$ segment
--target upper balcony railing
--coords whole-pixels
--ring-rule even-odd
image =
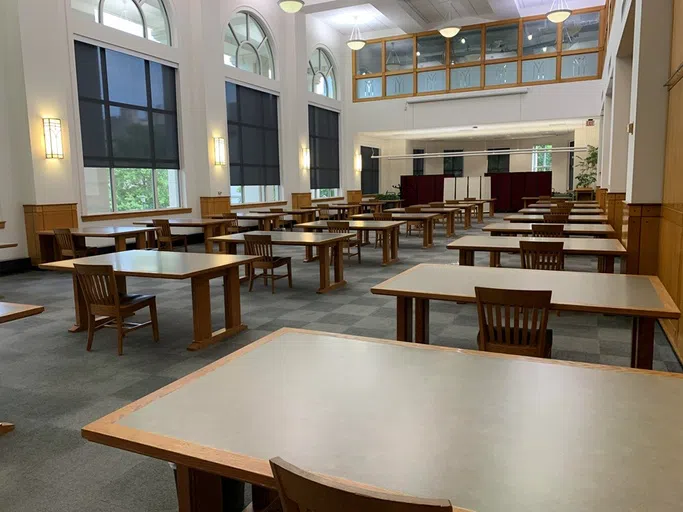
[[[550,23],[544,15],[464,27],[453,39],[446,39],[437,32],[429,32],[372,40],[361,50],[353,52],[354,86],[354,102],[368,101],[478,90],[599,79],[602,71],[606,30],[605,7],[576,10],[563,24]]]

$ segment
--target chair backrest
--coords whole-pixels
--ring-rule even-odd
[[[152,221],[154,227],[161,228],[158,235],[161,237],[171,237],[171,231],[170,224],[168,219],[153,219]]]
[[[563,250],[564,242],[528,241],[520,241],[520,249],[522,268],[526,269],[547,270],[564,270],[564,255]]]
[[[69,228],[55,228],[53,231],[60,251],[74,251],[74,244],[73,237]]]
[[[366,512],[452,512],[453,508],[448,500],[421,499],[407,496],[371,491],[351,485],[339,483],[333,480],[303,470],[278,458],[274,458],[270,462],[284,512],[347,512],[351,511]]]
[[[379,221],[389,221],[393,220],[393,214],[389,212],[379,212],[373,214],[373,219]]]
[[[85,299],[88,309],[92,306],[119,306],[119,296],[114,271],[112,265],[90,265],[74,264],[75,271]]]
[[[331,233],[350,233],[349,222],[347,221],[328,221],[327,226],[328,224],[328,231]]]
[[[478,200],[474,197],[467,197],[463,200],[468,201],[475,201]]]
[[[559,238],[564,237],[564,224],[532,224],[532,236],[541,237],[555,237]]]
[[[569,217],[569,213],[552,213],[548,214],[544,214],[543,217],[545,223],[564,224],[568,223]]]
[[[244,234],[245,244],[245,255],[259,256],[268,261],[273,261],[273,248],[271,235],[256,235]]]
[[[415,206],[405,207],[405,213],[421,213],[422,210],[421,207]]]
[[[572,209],[572,205],[569,203],[560,203],[555,206],[550,207],[551,213],[570,213]]]
[[[225,221],[224,226],[227,228],[227,232],[231,233],[235,233],[239,232],[239,228],[238,217],[236,213],[222,213],[222,217]]]
[[[445,202],[430,202],[429,205],[430,207],[437,208],[441,208],[445,207]]]
[[[551,198],[551,196],[539,196],[538,202],[550,202]]]
[[[552,291],[509,290],[475,287],[479,325],[479,337],[478,342],[479,350],[493,352],[521,355],[544,357],[546,353],[546,332]]]

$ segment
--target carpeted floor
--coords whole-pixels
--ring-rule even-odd
[[[0,421],[15,422],[16,431],[0,438],[0,509],[4,512],[78,512],[169,511],[177,509],[172,471],[166,463],[84,441],[78,431],[86,424],[284,326],[393,339],[395,332],[395,300],[369,294],[370,287],[420,262],[456,263],[457,252],[444,249],[448,241],[439,227],[432,250],[422,250],[420,237],[402,238],[398,264],[383,269],[380,251],[364,247],[362,266],[354,260],[346,264],[347,288],[322,296],[317,295],[318,263],[303,264],[303,248],[276,248],[278,254],[294,256],[294,289],[288,290],[285,281],[279,281],[276,296],[258,282],[253,293],[242,287],[242,311],[249,330],[234,338],[199,352],[185,351],[192,337],[190,283],[157,279],[128,279],[129,291],[157,294],[162,342],[154,344],[150,328],[132,332],[124,341],[125,356],[117,357],[115,331],[98,331],[91,354],[85,351],[86,335],[66,332],[73,322],[72,288],[70,275],[37,271],[0,278],[0,293],[6,301],[45,305],[44,314],[0,326]],[[565,313],[551,316],[550,327],[554,329],[553,358],[627,366],[630,361],[630,318]],[[433,302],[431,310],[431,343],[476,350],[477,315],[474,306]],[[681,372],[681,366],[658,327],[655,352],[657,370]],[[568,270],[596,271],[596,258],[567,257]],[[214,317],[219,320],[222,314],[222,289],[218,280],[212,287]],[[519,266],[519,256],[503,255],[502,266]],[[488,253],[477,253],[476,265],[488,266]],[[478,235],[481,224],[466,233]],[[203,244],[192,248],[202,252]]]

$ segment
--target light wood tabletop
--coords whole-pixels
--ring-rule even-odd
[[[392,213],[392,219],[398,221],[404,221],[421,222],[423,226],[423,248],[429,248],[433,247],[433,237],[435,221],[439,218],[439,214],[435,213]],[[357,214],[352,216],[352,220],[374,220],[373,213],[366,213],[364,214]]]
[[[681,438],[683,380],[680,375],[623,368],[519,357],[284,328],[82,428],[86,440],[178,464],[181,511],[184,503],[210,502],[214,510],[222,510],[221,481],[212,475],[252,483],[256,490],[276,487],[268,461],[277,455],[303,468],[339,481],[419,497],[450,499],[453,505],[479,512],[606,512],[637,511],[679,512],[683,496],[679,473],[683,463],[683,442]]]
[[[198,218],[169,218],[168,220],[171,227],[202,228],[205,242],[205,248],[207,253],[212,252],[211,243],[207,240],[213,236],[218,235],[223,233],[225,223],[225,219]],[[154,232],[148,232],[148,247],[156,247],[155,235]],[[153,226],[153,221],[151,220],[145,220],[133,222],[134,225],[138,225]]]
[[[574,202],[572,203],[573,209],[593,209],[600,208],[599,202],[578,203]],[[539,208],[548,209],[552,207],[556,207],[559,205],[556,203],[534,203],[524,208]]]
[[[191,279],[193,310],[194,339],[187,350],[197,350],[245,330],[247,326],[241,322],[239,266],[248,264],[260,258],[251,256],[189,253],[162,251],[144,251],[135,250],[41,264],[41,269],[74,273],[73,263],[88,265],[112,265],[117,278],[118,292],[126,293],[126,277],[156,278],[180,280]],[[212,332],[211,309],[210,279],[222,278],[224,287],[225,328]],[[76,323],[69,331],[74,332],[86,330],[88,319],[87,310],[79,282],[74,274],[73,281]]]
[[[147,248],[146,236],[154,236],[158,228],[141,226],[97,226],[91,227],[72,228],[71,233],[74,237],[81,238],[114,238],[115,251],[119,252],[127,250],[127,239],[134,238],[136,241],[136,248],[141,250]],[[41,263],[55,261],[59,256],[59,251],[57,245],[56,238],[53,230],[44,230],[38,232],[39,238]],[[83,240],[81,243],[86,244]]]
[[[594,224],[607,223],[608,219],[607,215],[575,215],[571,214],[568,219],[568,223],[579,223]],[[544,215],[539,215],[512,214],[503,218],[505,219],[503,220],[514,223],[527,223],[531,222],[542,223],[544,222]]]
[[[429,339],[429,300],[439,300],[469,303],[476,302],[474,287],[481,287],[518,290],[552,290],[551,308],[557,310],[610,314],[630,316],[634,317],[632,344],[632,366],[651,369],[654,349],[654,325],[657,318],[680,318],[680,311],[657,276],[652,276],[497,268],[448,265],[420,264],[372,288],[371,293],[397,297],[397,339],[404,341],[413,341],[412,312],[415,311],[415,341],[426,344]]]
[[[0,243],[0,249],[3,249],[17,247],[18,245],[18,243]]]
[[[446,236],[451,237],[455,235],[455,221],[456,214],[460,214],[464,209],[454,206],[441,208],[437,207],[421,206],[421,213],[435,213],[444,216],[446,220]],[[386,209],[385,212],[390,213],[406,213],[405,208],[394,208],[390,209]],[[464,218],[464,228],[468,230],[471,226],[471,220],[468,224],[469,216],[465,215]]]
[[[615,232],[613,228],[608,224],[564,224],[564,234],[568,236],[584,236],[605,237],[614,236]],[[494,223],[483,227],[481,231],[488,232],[495,236],[502,235],[532,234],[532,223]]]
[[[563,250],[565,254],[574,255],[589,255],[598,257],[598,272],[614,273],[614,258],[626,256],[627,252],[619,240],[613,239],[579,238],[558,238],[528,237],[524,238],[492,236],[465,236],[447,245],[448,250],[459,250],[459,265],[474,266],[474,252],[479,251],[491,252],[490,266],[500,266],[499,256],[501,252],[507,252],[520,253],[520,242],[529,240],[533,241],[560,242],[564,244]]]
[[[570,215],[602,215],[606,212],[600,208],[574,208],[570,211]],[[549,208],[526,208],[519,210],[518,214],[531,215],[540,215],[552,213],[552,210]]]
[[[283,208],[283,212],[285,215],[289,215],[294,216],[298,223],[304,222],[315,221],[317,213],[318,208],[305,209],[299,208],[300,209]],[[274,213],[269,209],[256,209],[251,212],[260,213]]]

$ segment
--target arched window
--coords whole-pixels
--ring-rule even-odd
[[[252,14],[245,12],[238,12],[231,19],[226,29],[224,37],[224,63],[229,66],[236,67],[243,70],[264,76],[270,79],[274,79],[274,65],[272,49],[269,37],[258,21]]]
[[[308,78],[308,88],[309,92],[313,92],[336,100],[336,81],[334,69],[331,58],[324,49],[318,48],[313,53],[309,59],[309,64],[307,72]]]
[[[102,24],[136,36],[145,38],[166,45],[171,45],[171,36],[168,15],[162,0],[71,0],[71,5],[73,9],[88,15],[95,21]]]

